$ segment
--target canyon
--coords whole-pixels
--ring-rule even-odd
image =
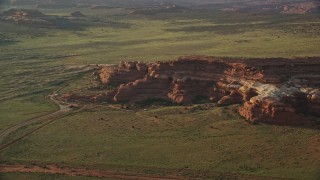
[[[309,58],[284,59],[280,58],[258,59],[226,58],[220,58],[204,56],[186,56],[170,61],[161,61],[153,63],[149,63],[133,61],[122,62],[118,65],[101,67],[94,74],[97,80],[104,86],[113,88],[106,93],[96,94],[81,94],[77,93],[63,94],[60,98],[65,101],[82,101],[102,103],[124,103],[131,104],[148,100],[159,99],[183,105],[192,104],[200,100],[205,100],[215,103],[220,106],[225,106],[235,104],[240,104],[238,112],[242,116],[248,121],[252,123],[266,123],[284,125],[311,125],[320,115],[320,58],[315,57]]]

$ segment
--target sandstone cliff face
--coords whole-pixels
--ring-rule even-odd
[[[118,66],[101,68],[98,74],[100,80],[103,84],[115,86],[115,89],[99,100],[114,102],[123,102],[132,103],[150,99],[159,98],[170,101],[183,104],[188,104],[192,103],[201,97],[221,105],[238,104],[242,104],[238,112],[250,122],[260,122],[295,125],[309,123],[307,115],[320,116],[320,58],[292,59],[221,59],[210,57],[188,56],[190,57],[182,57],[174,61],[150,63],[132,62],[123,62]]]

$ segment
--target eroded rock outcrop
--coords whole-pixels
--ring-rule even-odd
[[[149,99],[162,99],[183,104],[189,104],[194,102],[201,97],[221,105],[238,104],[242,104],[238,112],[250,122],[261,122],[281,124],[292,124],[290,125],[309,123],[308,115],[320,116],[320,58],[288,59],[221,59],[212,57],[194,56],[182,57],[174,61],[159,62],[153,63],[131,62],[123,62],[118,66],[114,66],[102,68],[97,74],[101,82],[106,85],[111,85],[116,88],[104,96],[100,95],[98,99],[91,96],[91,100],[114,102],[122,102],[133,103]]]
[[[316,1],[312,2],[306,2],[294,3],[288,4],[283,6],[282,9],[281,13],[286,14],[305,14],[315,12],[315,13],[319,13],[319,11],[320,3]]]
[[[8,22],[12,22],[28,26],[45,27],[49,27],[53,26],[53,23],[51,22],[52,18],[48,16],[45,15],[39,11],[35,9],[11,9],[2,13],[0,20],[1,19]]]
[[[78,18],[86,17],[84,14],[79,11],[73,11],[75,12],[71,12],[70,15],[71,17]]]
[[[86,17],[81,13],[82,12],[76,11],[71,13],[69,17],[64,16],[50,15],[43,14],[43,13],[36,9],[20,9],[12,8],[0,14],[0,21],[4,21],[10,23],[26,26],[32,27],[47,28],[54,28],[69,29],[73,29],[76,25],[78,29],[82,26],[75,21],[72,20],[80,20]]]

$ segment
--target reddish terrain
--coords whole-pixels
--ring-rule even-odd
[[[184,179],[181,177],[167,175],[169,176],[161,176],[144,174],[130,173],[122,173],[114,171],[99,170],[84,168],[76,168],[60,167],[56,165],[35,166],[25,165],[0,165],[0,172],[4,172],[11,173],[9,172],[30,173],[35,173],[56,174],[61,174],[69,176],[86,176],[90,177],[109,178],[114,179],[143,180],[155,180]]]
[[[283,6],[283,9],[281,13],[288,14],[306,14],[312,12],[317,12],[319,11],[320,3],[316,1],[312,2],[304,2],[294,3],[288,4]]]
[[[41,11],[30,9],[11,9],[7,11],[6,11],[1,14],[0,15],[0,20],[3,20],[7,22],[11,22],[20,24],[28,26],[45,27],[51,27],[53,26],[53,22],[50,22],[55,18],[53,17],[47,16],[40,12]]]
[[[38,165],[22,164],[16,164],[12,165],[0,164],[0,173],[38,173],[58,175],[58,174],[67,176],[82,176],[102,178],[113,179],[139,180],[168,180],[191,179],[202,179],[207,176],[207,179],[252,179],[267,180],[271,178],[269,177],[261,176],[230,173],[214,172],[209,173],[205,176],[203,173],[197,174],[200,173],[195,171],[189,170],[185,171],[180,169],[179,172],[173,171],[169,171],[161,169],[151,169],[154,170],[159,170],[161,175],[148,173],[141,173],[134,172],[138,170],[126,169],[125,171],[118,169],[114,170],[110,169],[92,168],[84,167],[71,167],[63,165],[55,164]]]
[[[320,58],[280,59],[232,59],[197,56],[189,56],[187,57],[181,57],[173,61],[151,63],[133,62],[122,62],[117,66],[111,66],[102,68],[95,74],[103,85],[115,87],[112,91],[106,94],[94,95],[68,94],[64,95],[62,99],[70,101],[78,100],[98,102],[133,103],[153,99],[161,99],[181,104],[190,104],[204,99],[212,101],[220,105],[242,104],[239,110],[240,115],[244,117],[249,121],[254,123],[261,122],[277,124],[295,125],[310,124],[310,119],[320,116]]]

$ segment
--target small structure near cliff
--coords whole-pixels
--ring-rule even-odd
[[[182,104],[189,104],[194,102],[200,97],[215,102],[220,105],[240,104],[239,113],[249,121],[254,123],[261,122],[278,124],[297,125],[306,124],[310,123],[309,115],[320,117],[320,58],[280,59],[232,59],[197,56],[189,56],[187,57],[181,57],[174,61],[158,62],[154,63],[132,62],[122,62],[117,66],[112,66],[101,68],[96,74],[102,84],[115,87],[111,92],[95,96],[65,95],[63,98],[71,101],[75,99],[84,99],[88,101],[103,102],[113,102],[118,103],[122,102],[133,103],[150,99],[161,99]]]

